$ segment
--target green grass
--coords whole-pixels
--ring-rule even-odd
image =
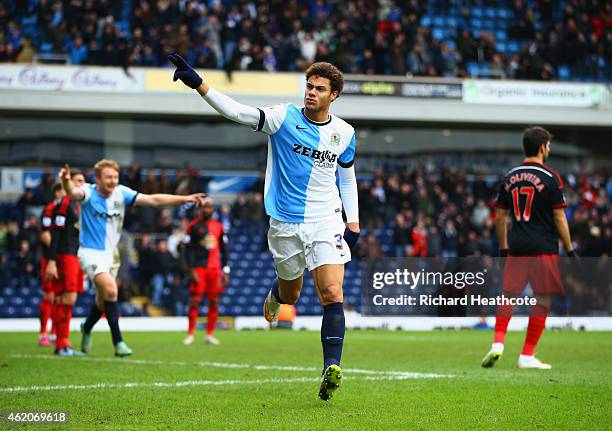
[[[53,358],[50,350],[38,347],[35,334],[0,334],[0,389],[20,386],[77,385],[230,380],[238,384],[57,390],[47,391],[0,392],[0,411],[67,411],[70,416],[69,425],[29,426],[33,429],[194,429],[296,430],[333,429],[341,430],[440,429],[609,429],[612,419],[612,336],[608,333],[545,332],[537,356],[554,366],[551,371],[517,370],[516,362],[524,337],[523,333],[508,333],[505,355],[493,369],[483,369],[478,365],[491,343],[492,332],[409,332],[373,331],[348,331],[344,351],[345,382],[328,404],[318,400],[318,371],[263,370],[251,368],[220,368],[197,363],[202,361],[277,366],[321,367],[320,335],[315,332],[238,332],[220,331],[217,335],[223,344],[219,347],[204,345],[199,335],[191,347],[182,346],[180,333],[128,333],[125,338],[136,354],[127,360],[114,358],[109,333],[95,333],[91,359]],[[454,377],[396,380],[365,380],[366,374],[351,373],[350,368],[444,374]],[[289,383],[243,383],[247,381],[309,378],[309,380]],[[27,427],[0,425],[4,429],[23,429]],[[143,364],[135,360],[161,361]],[[78,345],[76,333],[72,341]]]

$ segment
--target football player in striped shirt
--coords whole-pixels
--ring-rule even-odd
[[[268,155],[264,191],[264,204],[270,219],[268,242],[275,261],[277,277],[264,303],[264,316],[269,323],[277,320],[281,304],[293,304],[298,300],[303,284],[303,272],[306,267],[311,272],[323,311],[321,338],[323,350],[323,372],[319,393],[319,398],[328,401],[340,385],[342,377],[340,362],[345,332],[342,290],[345,264],[351,259],[351,248],[357,241],[360,229],[359,225],[357,191],[354,167],[355,147],[355,131],[351,125],[329,112],[331,104],[339,97],[344,83],[342,73],[332,64],[323,62],[315,63],[307,69],[303,106],[284,104],[263,108],[246,106],[211,88],[179,54],[171,54],[168,59],[177,67],[173,78],[196,90],[205,101],[224,117],[268,135]],[[342,217],[343,208],[347,219],[346,226]],[[339,179],[339,187],[335,184],[337,174]]]

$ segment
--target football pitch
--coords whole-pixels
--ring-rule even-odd
[[[318,332],[276,331],[217,331],[222,346],[204,345],[200,333],[192,346],[183,346],[181,333],[126,333],[125,338],[136,354],[129,358],[114,358],[109,333],[93,333],[93,351],[85,358],[57,358],[49,349],[38,347],[36,334],[18,333],[0,333],[0,412],[68,412],[68,424],[44,425],[0,424],[1,429],[192,429],[298,430],[485,429],[609,429],[612,422],[612,334],[608,332],[545,332],[537,352],[540,359],[553,365],[553,370],[518,370],[516,364],[525,333],[510,332],[507,337],[505,354],[494,369],[482,369],[479,364],[491,343],[492,331],[407,332],[376,330],[352,330],[347,332],[342,365],[345,372],[343,384],[329,403],[317,399],[321,361],[321,349]],[[78,333],[71,340],[78,347]]]

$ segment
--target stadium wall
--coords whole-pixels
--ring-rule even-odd
[[[346,75],[346,93],[334,105],[334,113],[348,120],[391,121],[396,122],[478,124],[537,124],[564,126],[612,127],[611,87],[599,84],[553,83],[510,81],[490,81],[443,79],[390,78]],[[28,65],[0,65],[0,111],[9,112],[25,111],[46,113],[71,112],[83,115],[124,115],[211,117],[218,117],[217,113],[192,92],[179,83],[172,83],[170,69],[130,68],[127,74],[120,68],[98,67],[44,66]],[[233,74],[231,81],[222,71],[203,71],[204,76],[215,87],[234,96],[241,102],[255,106],[265,106],[283,102],[301,103],[304,82],[302,74],[241,72]]]

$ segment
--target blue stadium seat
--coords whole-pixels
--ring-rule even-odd
[[[496,40],[499,42],[505,42],[507,39],[507,32],[503,31],[496,31],[495,34]]]
[[[445,24],[445,18],[442,16],[434,16],[433,18],[432,16],[432,21],[433,25],[439,27],[443,27]]]
[[[560,65],[558,68],[558,79],[564,81],[568,81],[570,78],[570,71],[567,65]]]
[[[40,53],[48,54],[53,52],[53,44],[48,42],[45,42],[41,44],[38,49]]]
[[[25,302],[23,298],[19,296],[12,296],[14,297],[10,297],[9,301],[8,301],[10,305],[16,306],[20,306],[24,304]]]
[[[467,64],[467,71],[469,76],[473,77],[477,77],[479,72],[479,68],[477,63],[471,62]]]
[[[26,306],[22,308],[22,312],[21,316],[24,317],[36,317],[38,314],[38,309],[30,306]]]
[[[31,306],[35,307],[39,306],[41,299],[37,296],[30,296],[28,299],[28,304]]]
[[[510,41],[508,44],[508,51],[511,53],[515,53],[519,51],[520,50],[520,46],[518,42],[514,41]]]
[[[498,8],[497,7],[496,12],[497,17],[503,19],[501,20],[506,20],[512,17],[512,14],[510,10],[508,9],[502,8]]]

